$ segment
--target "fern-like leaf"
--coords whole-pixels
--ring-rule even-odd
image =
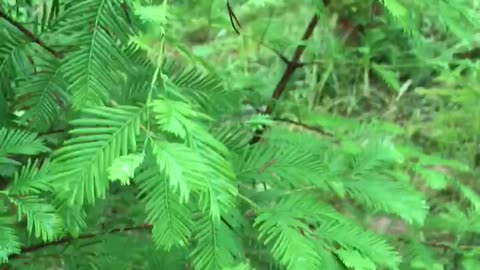
[[[106,107],[97,107],[84,110],[84,117],[70,122],[75,127],[70,133],[75,136],[65,142],[64,146],[54,153],[54,157],[53,161],[59,181],[66,180],[70,185],[62,185],[67,189],[64,191],[70,194],[72,203],[82,204],[85,202],[94,202],[96,197],[104,197],[108,186],[108,169],[118,157],[125,155],[135,151],[137,146],[136,141],[136,137],[140,131],[140,123],[144,113],[144,107],[128,106],[119,106],[114,108]]]
[[[233,266],[236,262],[235,257],[241,255],[241,243],[233,231],[222,221],[213,219],[209,216],[204,216],[194,224],[196,229],[194,232],[197,243],[191,254],[193,258],[193,264],[197,270],[198,269],[215,270]]]
[[[9,256],[15,254],[19,254],[21,250],[20,240],[12,226],[15,222],[13,218],[3,216],[4,207],[0,205],[0,261],[0,265],[7,262]]]
[[[142,163],[144,159],[144,154],[130,154],[128,155],[119,157],[113,162],[112,166],[108,170],[109,174],[109,178],[112,182],[118,180],[123,185],[129,185],[130,179],[134,177],[135,171]]]
[[[234,173],[231,164],[225,159],[229,154],[228,149],[223,144],[210,134],[201,122],[203,120],[210,120],[210,117],[202,113],[196,111],[188,104],[183,102],[170,100],[164,98],[160,98],[153,101],[151,105],[158,125],[161,130],[174,134],[185,141],[186,146],[176,145],[174,146],[179,149],[176,153],[170,150],[175,144],[168,144],[161,148],[153,148],[160,150],[159,155],[168,154],[171,160],[175,160],[178,156],[187,160],[193,157],[199,161],[184,163],[177,163],[180,165],[176,171],[184,170],[192,164],[196,164],[196,179],[202,179],[202,181],[194,180],[198,183],[191,183],[197,185],[200,189],[200,198],[203,211],[209,211],[212,216],[218,219],[222,211],[230,208],[234,203],[236,191],[233,185]],[[180,190],[182,198],[185,198],[186,194],[181,188]],[[162,158],[161,164],[169,159]],[[203,183],[203,188],[198,184]],[[187,154],[186,156],[182,157],[183,154]],[[194,155],[188,153],[190,152],[194,153]]]
[[[374,270],[376,269],[376,265],[369,259],[362,255],[362,254],[355,250],[342,249],[337,251],[336,252],[336,253],[342,261],[344,265],[352,269],[359,270]]]
[[[335,243],[348,250],[356,250],[368,257],[372,261],[378,265],[387,267],[390,269],[397,269],[400,262],[400,256],[385,240],[371,232],[365,231],[356,225],[343,218],[337,220],[333,219],[325,218],[323,224],[316,229],[315,234],[317,236],[324,241],[333,241],[331,244],[333,248]]]
[[[50,165],[49,160],[45,160],[41,166],[41,168],[38,160],[32,161],[28,160],[27,164],[23,167],[20,172],[15,173],[13,181],[7,189],[9,195],[30,195],[52,190],[51,182],[53,177],[50,173],[51,168]]]
[[[199,129],[199,127],[195,120],[211,120],[211,118],[206,115],[193,110],[192,106],[184,102],[171,100],[163,98],[155,99],[151,104],[152,110],[155,114],[155,117],[160,128],[165,131],[174,134],[183,139],[188,139],[192,136],[194,131]]]
[[[325,164],[320,156],[314,154],[303,149],[299,149],[296,145],[255,145],[244,150],[240,160],[236,163],[238,179],[245,182],[255,180],[259,182],[274,183],[286,188],[298,186],[311,185],[322,186],[324,179],[322,176],[326,169]]]
[[[303,269],[307,270],[312,269],[319,269],[322,265],[321,257],[318,252],[317,247],[310,233],[310,229],[306,223],[304,218],[309,218],[307,213],[314,210],[312,207],[312,200],[303,200],[298,196],[282,199],[275,207],[261,210],[255,221],[255,226],[259,232],[259,239],[271,247],[271,251],[275,259],[282,265],[289,269]]]
[[[22,196],[20,197],[10,197],[10,201],[17,207],[19,217],[25,214],[27,221],[27,228],[28,232],[44,241],[51,241],[56,239],[59,235],[61,233],[63,222],[57,214],[55,208],[44,199],[37,196]]]
[[[191,212],[189,208],[186,204],[181,202],[180,194],[175,191],[175,181],[181,181],[181,179],[175,179],[171,172],[172,168],[167,168],[164,160],[150,156],[149,162],[146,162],[145,167],[135,179],[139,184],[141,190],[140,195],[146,203],[146,207],[149,223],[153,224],[153,238],[156,245],[168,251],[175,246],[184,246],[188,241],[191,234],[192,220]],[[159,160],[163,165],[158,164]],[[172,161],[168,158],[167,161]]]
[[[428,207],[421,193],[415,191],[410,187],[403,183],[395,182],[375,174],[371,174],[363,179],[355,181],[346,181],[344,184],[348,192],[351,196],[371,209],[385,212],[397,215],[410,223],[423,224],[428,212]]]
[[[60,70],[61,61],[51,56],[36,59],[36,73],[28,75],[16,89],[18,103],[17,107],[25,112],[20,118],[20,122],[29,122],[31,127],[37,130],[47,130],[62,111],[68,104],[69,95],[66,91],[68,86],[64,80],[63,75]]]
[[[36,133],[26,131],[3,128],[0,128],[0,163],[17,164],[19,163],[11,159],[7,156],[12,155],[34,155],[43,152],[47,151],[48,149],[44,144],[43,140],[38,138]]]
[[[92,106],[104,104],[110,96],[110,92],[117,90],[118,83],[121,78],[120,75],[128,66],[126,59],[116,42],[117,38],[124,41],[127,40],[128,26],[124,20],[124,15],[122,12],[121,2],[117,0],[110,1],[104,0],[87,0],[74,2],[74,5],[63,14],[61,27],[58,31],[65,33],[78,32],[79,37],[79,50],[74,53],[68,55],[62,68],[66,78],[70,83],[70,90],[73,95],[73,106],[78,109],[87,106]]]
[[[0,20],[0,87],[2,88],[2,92],[7,92],[7,90],[11,89],[11,80],[15,78],[18,74],[25,75],[29,74],[32,71],[31,64],[28,59],[27,55],[31,41],[26,38],[22,33],[5,21]]]

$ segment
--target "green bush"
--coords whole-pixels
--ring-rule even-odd
[[[200,1],[86,0],[82,1],[40,0],[32,1],[3,1],[0,5],[0,269],[300,269],[359,269],[479,269],[480,200],[475,179],[479,177],[474,158],[479,150],[480,119],[477,62],[473,53],[478,45],[479,2],[475,0],[453,1],[409,1],[405,0],[361,1],[225,1]]]

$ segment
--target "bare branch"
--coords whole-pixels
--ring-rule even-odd
[[[274,101],[278,100],[285,90],[288,83],[291,77],[299,66],[298,63],[307,45],[303,44],[298,45],[291,60],[289,60],[286,68],[281,78],[277,84],[273,92],[272,97]],[[318,23],[318,16],[316,13],[311,19],[302,37],[302,41],[308,40],[311,36],[315,28]],[[254,144],[259,141],[265,129],[258,129],[251,140],[249,144]],[[265,114],[271,114],[274,108],[274,104],[269,104],[266,109]]]

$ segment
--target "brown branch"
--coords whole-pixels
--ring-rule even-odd
[[[57,58],[63,58],[63,55],[62,55],[47,45],[30,31],[18,22],[13,19],[13,18],[9,17],[6,13],[1,10],[0,11],[0,18],[2,18],[15,27],[31,40],[33,42],[37,44],[41,47],[46,50],[50,53]]]
[[[303,128],[310,131],[327,136],[332,137],[334,136],[334,134],[320,127],[313,126],[300,122],[288,119],[280,118],[273,118],[274,121],[282,122],[286,123]]]
[[[289,64],[286,68],[284,73],[274,90],[272,97],[274,100],[278,100],[282,94],[285,90],[288,82],[290,78],[298,67],[297,63],[298,63],[300,58],[305,50],[306,46],[305,44],[301,44],[297,46],[297,47],[292,58],[289,62]],[[310,21],[304,34],[302,38],[302,42],[308,40],[312,34],[318,22],[318,16],[319,15],[315,14]],[[273,111],[273,105],[269,105],[266,110],[266,113],[269,114]]]
[[[258,41],[261,46],[262,46],[270,50],[282,60],[285,64],[290,65],[291,61],[278,50],[262,42]]]
[[[229,1],[226,1],[226,5],[230,20],[232,27],[238,35],[240,35],[240,31],[237,29],[239,28],[241,28],[241,27],[240,23],[233,10],[231,6]],[[237,28],[237,26],[238,24],[238,28]]]
[[[118,233],[130,231],[143,230],[150,230],[153,226],[150,224],[140,224],[142,225],[131,226],[133,227],[118,228],[105,232],[95,233],[83,234],[76,238],[66,237],[57,240],[52,242],[38,244],[21,248],[21,253],[13,255],[8,259],[16,259],[25,254],[37,251],[46,248],[60,245],[69,243],[72,241],[78,240],[91,239],[103,235],[113,233]]]
[[[262,165],[262,169],[261,167],[258,172],[259,174],[263,174],[269,167],[273,166],[276,162],[276,160],[274,159],[268,162],[263,166]]]
[[[274,90],[271,98],[275,101],[279,99],[285,90],[288,83],[291,77],[299,66],[299,61],[307,45],[303,44],[298,45],[291,60],[289,60],[286,68],[281,78],[277,84]],[[310,21],[302,37],[302,41],[308,40],[311,36],[315,28],[318,23],[318,16],[319,15],[315,14]],[[254,144],[259,141],[265,129],[263,128],[257,130],[254,135],[249,144]],[[274,104],[269,104],[266,109],[265,114],[271,114],[274,108]]]

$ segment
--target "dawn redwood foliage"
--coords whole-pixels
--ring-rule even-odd
[[[394,124],[379,120],[347,120],[333,114],[312,112],[306,121],[287,119],[288,110],[295,77],[311,64],[303,58],[314,56],[309,41],[332,25],[331,15],[343,10],[340,1],[288,1],[252,0],[248,1],[39,0],[35,1],[1,1],[0,10],[0,269],[194,269],[203,270],[294,269],[298,270],[383,269],[480,269],[477,244],[480,230],[480,200],[475,189],[455,176],[472,172],[470,164],[446,159],[440,154],[426,153],[407,139],[406,131]],[[208,17],[207,41],[217,31],[217,39],[227,34],[237,39],[259,38],[267,32],[247,26],[256,13],[265,16],[267,8],[304,5],[310,13],[296,17],[303,29],[285,39],[283,48],[259,41],[279,59],[280,69],[271,69],[267,84],[256,88],[256,78],[246,76],[241,63],[235,66],[234,72],[195,52],[184,28]],[[423,19],[459,40],[467,42],[475,39],[469,30],[474,30],[476,1],[423,1],[383,0],[379,1],[345,1],[376,18],[375,26],[359,21],[362,31],[396,28],[404,40],[426,44]],[[363,46],[361,60],[367,59],[366,51],[373,53],[362,65],[395,92],[398,99],[403,93],[401,79],[385,62],[375,63],[374,51]],[[464,121],[474,114],[479,122],[478,106],[457,99],[456,109]],[[333,70],[342,68],[330,62],[323,65],[326,83]],[[378,228],[383,219],[388,221],[387,230]],[[268,23],[288,25],[288,21],[276,20]],[[379,40],[368,36],[372,47]],[[385,12],[372,12],[374,6]],[[467,141],[479,136],[472,133]],[[267,96],[262,86],[269,86]]]

